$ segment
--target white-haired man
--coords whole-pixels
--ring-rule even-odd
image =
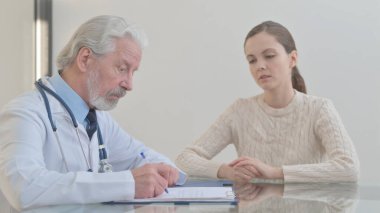
[[[142,50],[146,43],[144,34],[121,18],[113,16],[97,16],[81,25],[58,56],[57,63],[59,74],[41,79],[36,84],[37,89],[13,100],[0,112],[0,187],[2,192],[0,199],[11,207],[17,209],[56,204],[93,203],[134,198],[154,197],[164,192],[168,186],[183,183],[186,175],[177,169],[169,159],[142,144],[127,133],[116,123],[106,111],[115,107],[119,99],[132,89],[133,74],[139,67],[142,55]],[[1,210],[10,208],[2,204]]]

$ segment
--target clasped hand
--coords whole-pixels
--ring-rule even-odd
[[[264,163],[260,160],[248,157],[241,157],[228,164],[225,164],[220,167],[218,173],[218,177],[231,180],[238,182],[248,182],[254,178],[275,179],[283,179],[284,175],[282,169],[278,167],[274,167]]]
[[[284,185],[280,184],[263,184],[241,183],[237,183],[235,184],[234,185],[234,190],[236,195],[239,199],[241,201],[249,201],[250,203],[254,202],[255,203],[259,203],[269,198],[274,197],[282,197],[283,195]]]
[[[179,177],[179,173],[177,169],[169,165],[162,163],[151,163],[135,169],[131,171],[135,181],[135,198],[148,198],[155,197],[163,193],[165,189],[169,186],[173,186],[177,181]]]

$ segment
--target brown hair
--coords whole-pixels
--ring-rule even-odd
[[[285,48],[285,50],[288,54],[292,52],[294,50],[296,50],[296,46],[293,38],[291,34],[285,27],[278,23],[271,21],[266,21],[256,26],[252,29],[249,32],[246,37],[244,43],[244,47],[245,45],[247,40],[257,34],[261,32],[265,32],[275,37],[278,42]],[[306,88],[306,86],[303,78],[300,74],[298,69],[295,65],[292,70],[292,77],[291,79],[293,88],[300,92],[307,94]]]

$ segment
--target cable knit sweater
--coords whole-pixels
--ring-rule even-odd
[[[353,144],[335,108],[330,100],[304,94],[296,91],[295,95],[290,103],[284,108],[277,109],[271,107],[264,102],[262,95],[235,101],[199,139],[189,146],[177,157],[176,164],[184,171],[191,175],[201,177],[217,178],[217,173],[221,163],[213,161],[211,159],[231,143],[235,146],[238,156],[247,156],[255,158],[273,166],[282,167],[285,182],[336,182],[357,181],[359,174],[359,161]]]

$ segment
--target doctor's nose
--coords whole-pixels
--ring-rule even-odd
[[[128,77],[123,80],[120,84],[121,87],[128,91],[131,91],[133,88],[133,77],[132,75]]]

